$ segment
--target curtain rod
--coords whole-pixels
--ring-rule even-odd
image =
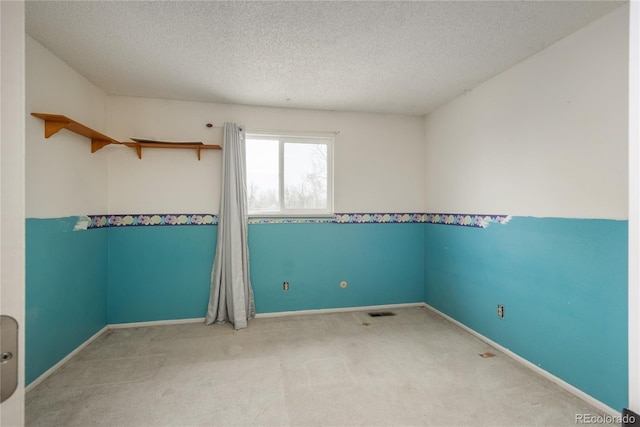
[[[247,132],[277,135],[283,135],[302,136],[310,134],[321,135],[326,135],[333,134],[335,135],[340,134],[340,130],[330,130],[332,131],[324,130],[293,130],[271,129],[266,129],[252,128],[250,129],[246,129]]]
[[[211,123],[207,123],[206,126],[208,128],[224,128],[224,125],[215,125]],[[243,126],[240,125],[240,130],[243,130]]]
[[[326,130],[318,131],[320,130],[311,131],[313,130],[299,130],[293,131],[289,130],[267,129],[247,129],[247,127],[241,125],[240,129],[252,133],[258,133],[276,135],[286,135],[305,136],[303,135],[308,134],[325,135],[332,134],[336,135],[341,133],[339,130],[328,131]],[[209,128],[223,128],[225,125],[213,125],[212,123],[208,123],[205,125]]]

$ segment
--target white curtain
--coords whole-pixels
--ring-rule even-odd
[[[249,254],[247,242],[247,221],[248,215],[246,185],[245,134],[236,123],[224,123],[224,134],[222,176],[222,185],[219,214],[217,244],[211,279],[209,306],[206,315],[205,324],[232,322],[235,329],[246,328],[248,319],[255,317],[255,307],[249,272]]]

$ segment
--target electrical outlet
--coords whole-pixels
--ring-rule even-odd
[[[499,318],[503,318],[504,316],[504,309],[503,305],[498,304],[498,316]]]
[[[284,283],[283,281],[283,291],[288,291],[289,289],[289,282],[285,281]]]

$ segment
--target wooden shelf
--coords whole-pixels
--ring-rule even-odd
[[[91,139],[91,152],[94,153],[104,147],[111,144],[124,145],[135,149],[139,159],[142,159],[142,148],[148,148],[192,149],[196,149],[198,161],[201,159],[201,150],[214,149],[222,149],[220,145],[177,143],[172,144],[168,143],[136,142],[121,142],[114,139],[92,129],[63,115],[39,113],[31,113],[32,115],[45,121],[45,138],[48,138],[63,129],[66,129]]]
[[[142,159],[142,148],[158,148],[181,149],[189,148],[192,149],[196,149],[198,161],[201,159],[201,150],[212,149],[221,149],[221,146],[217,145],[196,144],[178,143],[173,144],[169,143],[158,143],[136,142],[122,142],[121,144],[125,145],[129,147],[135,148],[139,159]]]
[[[109,144],[120,144],[120,142],[103,134],[85,126],[65,116],[61,115],[38,113],[31,113],[32,115],[45,121],[45,138],[48,138],[63,129],[67,129],[78,134],[91,139],[91,152],[94,153]]]

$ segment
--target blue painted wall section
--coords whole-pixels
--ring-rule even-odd
[[[26,348],[25,352],[26,384],[30,383],[66,356],[107,324],[107,230],[72,231],[79,217],[49,219],[26,219]]]
[[[424,255],[423,224],[408,223],[378,224],[309,224],[258,224],[249,226],[249,240],[252,284],[258,313],[349,307],[401,303],[422,302],[424,290]],[[289,291],[283,291],[282,283],[287,280],[290,285]],[[340,281],[348,281],[348,287],[343,289],[339,287]]]
[[[492,224],[486,229],[425,224],[425,300],[430,305],[619,411],[628,404],[627,321],[627,221],[516,217],[506,225]],[[502,320],[497,317],[497,304],[504,305],[505,315]]]
[[[251,277],[258,313],[359,306],[423,301],[424,278],[423,269],[424,249],[422,224],[367,224],[347,225],[327,223],[307,223],[303,224],[249,224],[249,241],[251,265]],[[217,235],[217,226],[198,227],[137,227],[109,228],[109,323],[121,323],[203,317],[209,297],[209,285]],[[290,290],[285,292],[281,288],[284,281],[290,282]],[[345,290],[338,286],[342,279],[350,284]]]
[[[209,297],[210,278],[217,237],[217,227],[212,225],[190,227],[108,227],[109,236],[108,249],[109,271],[108,321],[110,324],[204,317]]]

